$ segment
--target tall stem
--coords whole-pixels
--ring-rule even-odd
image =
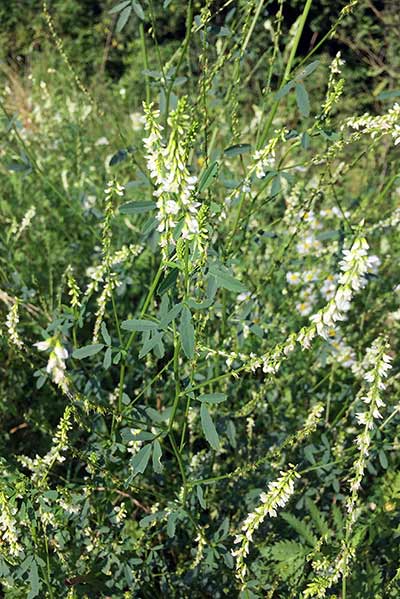
[[[307,0],[304,7],[299,23],[285,70],[279,90],[288,82],[290,73],[291,73],[293,63],[305,24],[312,4],[312,0]],[[263,146],[267,138],[276,113],[279,105],[279,100],[276,100],[272,106],[267,123],[260,140],[259,147]]]

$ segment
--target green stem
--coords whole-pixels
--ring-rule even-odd
[[[285,70],[281,84],[278,91],[288,82],[292,67],[303,30],[312,4],[312,0],[307,0],[304,7],[299,23]],[[276,113],[277,111],[280,100],[276,100],[272,106],[267,123],[260,140],[259,147],[263,146],[267,138]]]
[[[177,447],[175,439],[173,434],[171,430],[168,435],[170,440],[173,451],[177,460],[182,479],[183,487],[183,496],[182,501],[183,505],[185,505],[187,494],[188,487],[187,480],[182,460],[181,455]]]
[[[142,56],[143,64],[146,71],[149,69],[148,57],[145,38],[144,27],[142,20],[139,26],[140,41]],[[150,89],[150,85],[149,76],[145,73],[145,83],[146,99],[146,103],[149,104],[151,98]]]
[[[118,413],[121,414],[122,410],[122,399],[126,370],[126,364],[127,354],[134,340],[137,331],[133,331],[130,336],[123,351],[124,354],[122,358],[119,383],[118,409]],[[145,299],[144,303],[140,312],[140,318],[143,317],[147,309],[156,289],[162,273],[163,271],[163,263],[161,262]],[[114,431],[116,422],[115,418],[113,418],[112,430]]]
[[[193,16],[193,5],[192,0],[189,0],[187,12],[186,25],[186,33],[184,41],[181,47],[181,51],[176,68],[175,69],[174,76],[172,77],[167,89],[166,98],[166,114],[165,118],[167,121],[169,110],[170,98],[173,86],[175,82],[178,73],[188,49],[190,40],[192,26]]]

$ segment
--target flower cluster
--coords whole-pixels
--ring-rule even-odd
[[[85,292],[85,298],[86,298],[98,290],[100,285],[104,280],[107,271],[107,267],[103,262],[98,265],[87,268],[86,273],[90,280]],[[124,245],[118,250],[113,253],[110,258],[110,268],[113,268],[125,262],[130,258],[137,257],[143,250],[143,246],[134,244],[128,245],[130,246]]]
[[[30,226],[31,222],[35,216],[36,214],[36,208],[32,205],[27,211],[24,216],[22,220],[18,231],[17,232],[16,237],[16,241],[20,237],[25,230]]]
[[[289,470],[280,472],[280,477],[275,481],[268,483],[268,493],[263,492],[260,496],[261,503],[255,510],[247,516],[242,526],[241,533],[236,536],[235,543],[240,546],[231,553],[236,559],[236,569],[239,579],[244,583],[247,572],[247,568],[245,560],[249,552],[250,544],[253,540],[253,534],[259,527],[267,516],[274,517],[277,515],[277,508],[281,508],[285,506],[291,496],[294,492],[294,483],[296,478],[300,478],[294,467],[291,464]]]
[[[50,374],[53,381],[56,384],[65,392],[68,390],[68,380],[66,374],[66,366],[65,362],[68,357],[68,351],[63,346],[58,336],[57,335],[34,344],[38,349],[40,351],[44,351],[51,350],[49,356],[46,371]]]
[[[62,454],[68,449],[68,434],[72,427],[71,421],[75,411],[73,407],[67,406],[61,418],[54,436],[54,441],[52,446],[48,452],[43,456],[38,455],[33,459],[27,456],[19,456],[18,459],[21,464],[32,472],[32,481],[37,482],[39,481],[44,482],[47,476],[54,464],[64,462],[65,458]]]
[[[364,379],[369,386],[367,392],[361,398],[368,408],[364,411],[356,413],[357,422],[364,427],[362,431],[355,440],[360,453],[355,465],[355,473],[351,483],[351,495],[348,501],[347,507],[349,512],[353,512],[359,490],[363,476],[371,442],[371,431],[374,429],[375,421],[382,418],[380,410],[385,404],[381,397],[381,392],[385,389],[386,385],[383,381],[388,375],[389,370],[392,368],[391,363],[392,358],[386,353],[388,346],[383,338],[377,338],[366,353],[366,362],[369,366],[369,370],[364,374]]]
[[[12,557],[19,556],[23,549],[18,539],[18,533],[16,523],[15,515],[18,511],[16,507],[11,507],[4,494],[5,493],[0,492],[0,544],[2,551],[6,550]]]
[[[80,297],[80,290],[73,274],[72,267],[68,266],[66,273],[68,290],[68,294],[71,299],[71,304],[72,308],[77,308],[78,310],[81,306]]]
[[[19,349],[23,348],[23,344],[18,332],[17,327],[19,323],[18,301],[16,301],[11,308],[8,313],[6,319],[5,324],[7,328],[10,342],[14,345]]]
[[[339,51],[332,61],[329,68],[330,72],[328,83],[328,87],[325,101],[322,107],[321,119],[325,120],[331,112],[334,107],[338,102],[343,92],[344,84],[344,79],[340,78],[341,72],[341,68],[344,64],[344,62],[341,58],[341,52]]]
[[[341,270],[335,295],[326,306],[310,317],[312,326],[302,332],[299,340],[303,347],[308,348],[311,339],[317,334],[327,340],[332,328],[335,329],[336,322],[344,320],[346,312],[350,309],[350,303],[355,292],[359,290],[366,285],[366,280],[365,276],[372,267],[370,260],[367,254],[368,244],[364,237],[360,236],[355,239],[351,249],[343,251],[343,258],[340,263]]]
[[[342,128],[343,129],[347,126],[362,134],[366,134],[370,135],[372,139],[384,133],[388,133],[391,134],[394,141],[394,145],[398,145],[400,142],[400,103],[395,103],[388,111],[386,114],[377,116],[372,116],[367,113],[360,117],[348,118]]]
[[[182,98],[178,103],[176,110],[172,111],[168,118],[168,124],[170,128],[170,135],[166,147],[163,143],[162,135],[163,127],[158,121],[160,114],[158,110],[154,110],[151,105],[144,104],[146,122],[145,127],[149,134],[143,141],[147,153],[146,158],[151,177],[155,183],[154,195],[157,200],[158,213],[157,218],[159,222],[158,230],[161,234],[160,244],[166,256],[168,245],[177,243],[174,234],[179,221],[181,228],[180,234],[184,238],[191,239],[199,233],[199,227],[197,215],[199,203],[194,200],[194,193],[197,180],[196,176],[191,176],[187,167],[189,131],[190,127],[189,117],[186,112],[187,102],[186,98]]]

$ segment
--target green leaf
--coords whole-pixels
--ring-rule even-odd
[[[173,408],[171,407],[167,408],[161,412],[158,411],[153,408],[149,407],[147,408],[146,409],[146,413],[148,417],[152,420],[157,423],[165,422],[165,421],[169,420],[170,417],[173,410]]]
[[[111,338],[110,336],[106,325],[105,322],[102,322],[101,327],[101,333],[104,341],[106,345],[111,345]]]
[[[40,590],[40,583],[37,564],[35,560],[32,560],[28,579],[30,584],[30,590],[28,596],[27,594],[27,599],[32,599],[38,595]]]
[[[219,162],[215,161],[210,164],[202,174],[199,181],[198,188],[198,192],[201,193],[207,189],[211,184],[213,180],[218,174],[218,163]]]
[[[139,214],[147,212],[156,209],[156,203],[152,201],[148,201],[142,200],[144,201],[132,201],[122,204],[119,208],[119,212],[123,214]]]
[[[202,428],[206,439],[210,445],[214,450],[218,450],[220,446],[218,434],[215,427],[205,403],[202,403],[200,411],[201,421]]]
[[[232,569],[234,566],[234,561],[232,555],[228,552],[227,552],[223,554],[223,559],[226,566],[230,569]]]
[[[132,0],[132,5],[133,9],[136,14],[141,20],[145,20],[145,15],[142,7],[138,1],[136,0]]]
[[[380,100],[392,99],[398,97],[400,97],[400,89],[396,89],[398,90],[393,90],[382,92],[377,95],[377,99]]]
[[[28,164],[24,163],[20,163],[16,161],[13,161],[7,164],[8,171],[9,170],[13,172],[27,172],[31,170],[31,166]]]
[[[308,497],[306,497],[305,502],[308,510],[312,518],[313,522],[319,533],[323,536],[329,536],[330,530],[325,518],[325,515],[320,511],[312,500]]]
[[[273,197],[280,193],[281,189],[281,178],[279,174],[277,174],[274,178],[272,183],[271,190],[271,196]]]
[[[122,31],[122,30],[125,26],[129,18],[132,11],[132,6],[130,5],[123,9],[120,13],[117,23],[116,28],[116,32],[118,33]]]
[[[208,403],[213,404],[217,404],[222,402],[226,400],[227,399],[227,395],[223,393],[213,393],[209,394],[203,394],[198,397],[199,401]]]
[[[112,361],[112,351],[111,347],[108,347],[105,353],[103,361],[103,367],[106,371],[107,370],[110,368]]]
[[[304,79],[317,69],[321,61],[317,60],[311,63],[305,67],[296,75],[295,80],[298,81]]]
[[[312,547],[316,547],[318,542],[318,538],[314,535],[312,530],[310,526],[303,520],[301,520],[292,514],[290,513],[284,513],[280,516]]]
[[[199,485],[196,486],[196,491],[197,497],[201,507],[204,509],[206,509],[206,503],[204,499],[204,496],[202,487]]]
[[[236,429],[233,421],[229,420],[226,426],[226,433],[230,443],[233,448],[236,448],[237,444],[236,437]]]
[[[378,454],[380,463],[382,467],[382,468],[386,470],[388,467],[388,460],[384,450],[381,449]]]
[[[181,339],[182,347],[185,354],[188,359],[193,359],[194,355],[195,339],[195,334],[193,325],[192,320],[192,316],[190,311],[185,305],[182,309],[181,319],[180,321],[179,332]]]
[[[253,147],[249,144],[238,144],[231,146],[224,150],[224,154],[229,157],[231,157],[239,155],[250,152],[252,148]]]
[[[163,466],[161,462],[162,452],[161,446],[158,440],[156,439],[153,443],[152,463],[154,471],[157,473],[161,473],[163,469]]]
[[[152,444],[148,444],[143,446],[138,452],[130,461],[130,464],[135,474],[142,473],[145,471],[149,461],[152,449]]]
[[[139,356],[140,360],[142,358],[148,353],[161,341],[163,333],[157,332],[152,335],[153,336],[146,340],[143,345],[140,351]]]
[[[111,14],[119,12],[129,5],[131,4],[131,0],[126,0],[124,1],[119,3],[112,8],[109,12]]]
[[[182,304],[178,303],[169,311],[162,317],[160,323],[160,327],[164,329],[168,327],[168,326],[179,314],[182,309]],[[165,295],[162,297],[166,297]]]
[[[286,95],[292,90],[295,85],[295,81],[290,81],[280,89],[275,95],[275,100],[277,101],[284,97]]]
[[[80,360],[94,355],[101,351],[104,347],[104,344],[92,344],[80,348],[74,351],[72,355],[73,358]]]
[[[203,300],[204,301],[198,303],[193,300],[189,299],[187,302],[188,306],[194,310],[200,310],[207,309],[211,307],[213,303],[213,299],[209,299]]]
[[[171,512],[168,517],[167,522],[167,535],[171,538],[175,537],[176,526],[176,522],[178,518],[179,514],[179,512]]]
[[[216,278],[218,286],[226,289],[232,291],[239,293],[246,291],[246,287],[242,283],[236,279],[228,272],[222,269],[222,267],[212,263],[209,267],[209,273]]]
[[[175,286],[179,273],[179,270],[175,268],[175,269],[170,272],[163,280],[160,285],[158,289],[158,293],[159,295],[163,295],[165,293],[170,289]]]
[[[123,393],[122,396],[122,403],[125,405],[129,405],[131,401],[129,397],[126,393]]]
[[[134,432],[134,429],[128,428],[123,428],[121,431],[121,437],[125,442],[134,441],[153,441],[155,434],[145,430],[144,431]]]
[[[299,557],[303,557],[309,552],[304,546],[297,542],[291,541],[281,541],[271,546],[271,555],[274,560],[281,561],[296,559]]]
[[[310,113],[310,104],[308,94],[303,84],[296,83],[295,87],[296,97],[296,101],[301,114],[306,117],[308,117]]]
[[[121,328],[125,330],[132,331],[143,332],[150,331],[154,331],[158,329],[158,324],[148,320],[136,319],[126,320],[121,323]]]
[[[301,137],[301,144],[304,149],[307,150],[309,149],[311,141],[310,135],[306,132],[304,132]]]

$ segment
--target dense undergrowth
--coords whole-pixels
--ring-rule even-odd
[[[2,595],[8,599],[27,597],[147,597],[394,598],[399,596],[399,415],[400,247],[400,105],[397,12],[393,2],[229,1],[225,2],[91,2],[86,9],[73,1],[22,5],[0,13],[7,26],[0,35],[11,51],[1,61],[0,198],[0,351],[1,476],[0,481],[0,576]]]

